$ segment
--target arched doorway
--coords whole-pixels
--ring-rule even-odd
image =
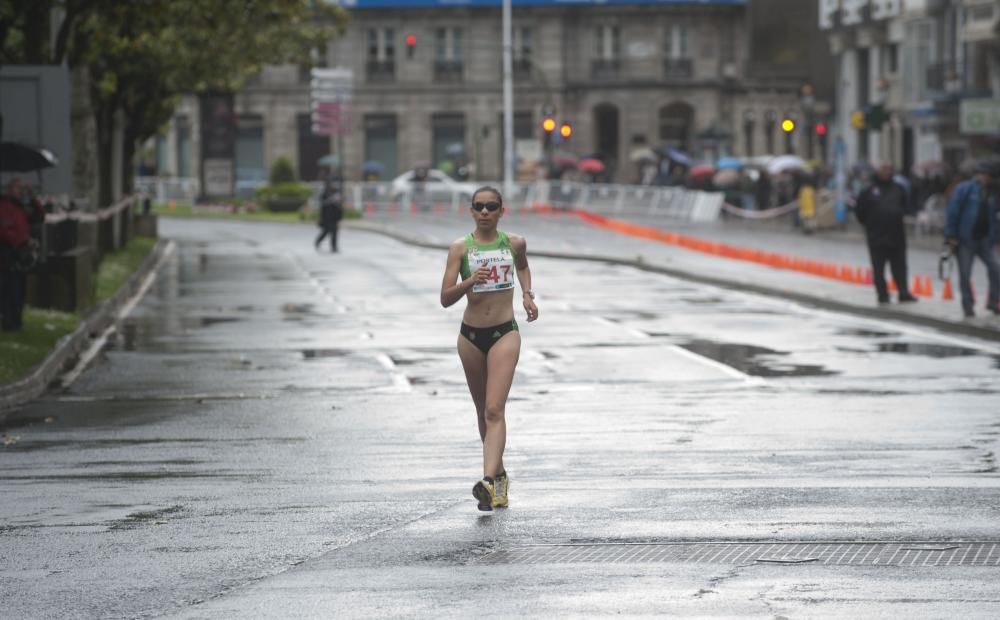
[[[689,104],[682,102],[674,102],[660,108],[658,121],[660,141],[663,145],[680,149],[686,152],[690,152],[692,131],[694,123],[694,108]]]
[[[596,152],[604,162],[607,168],[608,177],[613,176],[613,172],[618,161],[620,140],[619,131],[619,110],[614,104],[604,103],[594,107],[593,111],[594,115],[595,141]]]

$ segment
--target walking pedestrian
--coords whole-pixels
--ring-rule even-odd
[[[338,252],[338,233],[339,223],[343,215],[343,202],[342,189],[340,183],[332,179],[328,179],[325,184],[320,199],[320,215],[318,225],[322,229],[314,244],[317,250],[325,237],[329,235],[330,239],[331,251],[335,253]]]
[[[907,281],[907,262],[904,218],[908,203],[907,190],[894,180],[892,163],[882,162],[878,167],[872,184],[859,195],[855,211],[857,218],[864,227],[873,271],[873,279],[879,304],[890,302],[884,271],[887,262],[890,266],[893,279],[898,290],[898,302],[903,303],[916,302],[917,298],[910,293]]]
[[[483,478],[473,486],[473,495],[478,501],[478,510],[487,511],[508,505],[509,478],[502,461],[507,436],[505,408],[519,356],[521,340],[513,308],[515,272],[521,288],[528,323],[538,319],[524,237],[497,230],[503,212],[501,192],[491,187],[482,187],[473,194],[471,212],[475,227],[473,232],[453,242],[450,246],[441,289],[441,304],[448,308],[464,296],[467,301],[457,347],[473,402],[477,412],[479,433],[483,446]]]
[[[45,211],[20,179],[15,178],[9,182],[5,193],[0,196],[0,316],[0,325],[3,331],[20,331],[22,327],[22,318],[26,297],[27,272],[36,265],[40,257],[39,246],[31,234],[33,228],[38,229],[44,221]]]
[[[986,266],[988,274],[988,287],[986,309],[1000,315],[1000,270],[994,250],[998,236],[997,223],[998,201],[995,181],[1000,175],[996,165],[981,161],[977,166],[973,178],[962,182],[955,189],[947,206],[945,240],[958,256],[961,298],[964,316],[974,317],[974,301],[971,286],[971,274],[974,258],[979,257]]]

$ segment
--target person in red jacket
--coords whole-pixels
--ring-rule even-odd
[[[20,179],[15,179],[9,182],[6,192],[0,196],[0,326],[5,331],[19,331],[22,326],[22,316],[25,299],[27,272],[29,266],[32,245],[31,226],[44,220],[45,214],[43,208],[31,194]]]

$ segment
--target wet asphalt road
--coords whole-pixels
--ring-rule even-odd
[[[499,615],[629,615],[994,617],[1000,614],[1000,569],[993,567],[788,566],[646,563],[495,564],[489,554],[539,543],[730,541],[1000,541],[997,452],[1000,429],[1000,349],[990,343],[810,309],[780,300],[700,286],[622,267],[539,259],[531,261],[542,318],[531,325],[521,320],[524,347],[508,411],[512,509],[484,517],[468,492],[479,473],[480,453],[474,417],[454,347],[463,304],[442,311],[437,301],[444,253],[413,248],[370,233],[344,231],[340,256],[312,251],[313,228],[283,225],[166,221],[161,228],[179,244],[151,289],[91,368],[71,386],[24,408],[6,420],[10,445],[0,449],[0,616],[11,618],[465,616],[500,596]],[[542,239],[554,223],[524,219],[516,231]]]

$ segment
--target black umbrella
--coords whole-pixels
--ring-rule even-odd
[[[0,142],[0,172],[24,172],[37,171],[57,165],[58,161],[54,154],[43,148],[37,148],[13,142]]]

